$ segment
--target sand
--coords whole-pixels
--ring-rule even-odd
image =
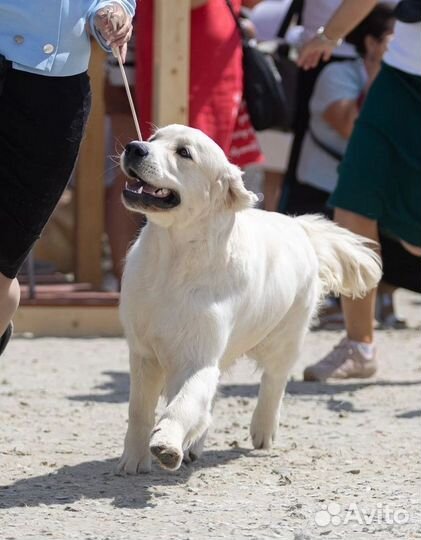
[[[201,539],[214,538],[255,539],[276,538],[300,540],[318,538],[360,540],[366,538],[378,540],[421,538],[421,296],[408,293],[399,293],[399,313],[409,318],[409,330],[377,332],[379,367],[378,375],[366,381],[353,380],[323,384],[302,382],[302,368],[324,354],[342,336],[341,332],[311,332],[300,360],[293,370],[283,405],[278,438],[273,450],[253,451],[248,431],[259,379],[250,362],[241,362],[223,379],[205,452],[199,461],[174,473],[164,471],[154,462],[152,474],[133,477],[116,476],[112,473],[122,449],[127,417],[128,382],[127,347],[123,339],[14,339],[0,363],[0,539],[38,538],[71,539]]]

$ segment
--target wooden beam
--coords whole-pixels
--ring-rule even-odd
[[[153,105],[153,121],[158,127],[173,123],[188,124],[189,77],[190,59],[190,12],[191,0],[155,0],[154,21],[154,48]]]
[[[75,264],[76,281],[90,282],[96,288],[100,287],[102,280],[101,264],[102,246],[102,237],[104,230],[104,157],[105,150],[103,85],[104,81],[104,71],[103,67],[105,55],[98,45],[93,41],[89,73],[91,78],[93,102],[85,137],[81,148],[76,175],[76,222],[75,243],[76,247]],[[190,10],[191,0],[155,0],[154,55],[154,89],[153,122],[158,126],[170,123],[188,124],[189,75],[190,57]]]
[[[35,337],[53,336],[58,337],[123,337],[123,331],[119,318],[117,306],[71,306],[63,306],[21,306],[14,318],[15,334],[31,334]]]
[[[76,248],[75,273],[76,281],[90,282],[95,288],[101,287],[102,279],[101,261],[102,253],[102,238],[104,230],[104,165],[105,145],[103,85],[104,81],[104,64],[105,54],[94,40],[93,42],[89,73],[91,79],[92,93],[92,106],[84,140],[81,147],[76,174],[76,203],[75,207],[76,217],[75,244]]]

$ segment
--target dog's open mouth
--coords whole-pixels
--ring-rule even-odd
[[[126,183],[125,189],[123,191],[123,195],[125,200],[129,206],[134,206],[153,207],[163,209],[173,208],[180,203],[180,197],[178,193],[170,189],[162,187],[156,187],[149,183],[138,177],[130,171],[131,178]]]

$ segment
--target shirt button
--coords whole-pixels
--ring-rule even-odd
[[[53,53],[55,49],[54,45],[48,43],[43,46],[43,51],[45,54],[49,54]]]
[[[15,35],[14,38],[15,43],[19,45],[24,43],[24,37],[21,35]]]

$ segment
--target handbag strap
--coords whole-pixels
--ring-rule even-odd
[[[300,18],[304,4],[304,0],[292,0],[289,8],[282,22],[276,35],[276,37],[283,38],[288,30],[289,26],[294,15],[297,14]],[[244,30],[241,25],[239,16],[237,15],[235,11],[231,0],[225,0],[227,6],[230,11],[233,18],[242,38],[243,42],[247,42],[248,38]]]
[[[243,43],[247,43],[249,40],[242,26],[241,25],[239,16],[237,15],[235,11],[232,3],[231,0],[226,0],[226,4],[233,18],[241,36]]]
[[[283,38],[285,35],[289,27],[291,22],[294,15],[297,14],[300,20],[304,4],[304,0],[292,0],[289,8],[282,22],[276,35],[279,38]]]
[[[311,128],[310,126],[309,128],[309,133],[311,138],[315,144],[327,154],[331,156],[334,159],[339,162],[341,162],[343,158],[343,155],[330,147],[320,140],[315,134]]]

